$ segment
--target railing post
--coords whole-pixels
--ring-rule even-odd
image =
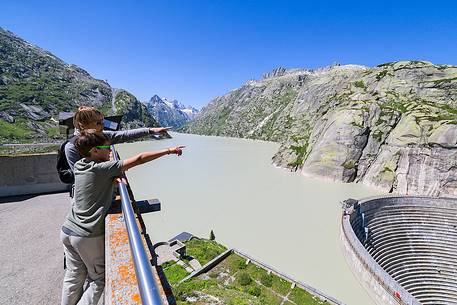
[[[121,200],[121,205],[124,221],[126,225],[130,247],[132,253],[139,290],[142,302],[145,305],[163,305],[162,299],[159,292],[158,286],[159,286],[152,272],[151,264],[145,250],[141,235],[139,231],[127,188],[123,182],[118,183]],[[113,156],[115,160],[119,160],[119,157],[113,145],[112,146]]]

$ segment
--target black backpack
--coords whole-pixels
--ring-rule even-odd
[[[74,182],[74,174],[69,165],[66,156],[65,152],[65,148],[66,144],[70,142],[70,143],[74,144],[75,140],[76,140],[76,136],[74,136],[69,139],[68,139],[60,145],[58,152],[57,159],[57,164],[56,166],[59,177],[62,182],[66,184],[73,184]]]

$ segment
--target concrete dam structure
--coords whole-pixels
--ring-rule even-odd
[[[389,196],[372,198],[360,201],[349,199],[344,202],[344,214],[342,220],[342,231],[343,249],[347,260],[354,272],[377,304],[457,304],[457,199],[447,198],[412,197]]]

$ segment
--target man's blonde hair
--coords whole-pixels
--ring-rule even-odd
[[[80,130],[84,130],[90,123],[95,122],[101,118],[103,119],[103,113],[94,107],[86,106],[80,106],[76,112],[73,119],[73,123],[75,127],[76,128]]]

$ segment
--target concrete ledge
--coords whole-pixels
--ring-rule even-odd
[[[58,176],[56,168],[57,156],[56,152],[48,154],[25,155],[17,156],[0,156],[0,185],[0,197],[14,196],[19,195],[38,194],[64,191],[68,191],[68,185],[61,183]]]
[[[131,253],[126,227],[121,213],[116,213],[107,215],[105,222],[105,272],[106,276],[105,295],[105,305],[121,305],[142,304],[136,275]],[[164,305],[169,305],[167,294],[163,286],[159,285],[159,292],[162,297],[162,301]],[[158,283],[162,282],[156,267],[152,266],[153,273]],[[148,250],[148,246],[145,239],[143,238],[144,245],[149,255],[151,262],[153,258]]]

